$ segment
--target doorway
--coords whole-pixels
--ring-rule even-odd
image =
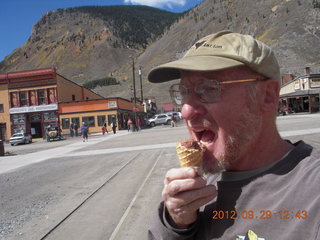
[[[41,122],[32,122],[31,125],[31,134],[33,138],[41,138],[43,137],[42,133],[42,129]]]
[[[1,140],[5,141],[6,139],[6,123],[0,123],[0,140]]]

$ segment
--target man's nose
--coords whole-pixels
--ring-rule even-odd
[[[186,100],[183,104],[181,112],[183,118],[187,120],[192,120],[204,114],[206,110],[202,102],[200,102],[198,98],[195,94],[191,94]]]

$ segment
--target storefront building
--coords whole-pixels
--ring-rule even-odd
[[[35,138],[40,138],[44,137],[47,126],[60,126],[58,107],[59,102],[83,100],[88,99],[103,99],[103,97],[59,75],[54,68],[41,69],[28,71],[0,74],[0,138],[7,141],[13,133],[20,132],[30,133]]]
[[[281,88],[280,92],[280,96],[279,111],[288,114],[288,113],[307,112],[312,113],[320,111],[319,95],[320,93],[320,74],[311,74],[308,68],[305,69],[305,74],[300,76],[285,84]]]
[[[145,118],[145,113],[142,104],[138,101],[136,105],[132,102],[128,100],[121,98],[106,98],[104,99],[89,100],[79,101],[65,102],[59,103],[59,119],[61,130],[64,135],[68,135],[70,132],[70,128],[71,122],[79,128],[77,133],[80,134],[80,129],[82,124],[84,123],[89,126],[89,132],[101,132],[104,124],[106,121],[107,129],[108,131],[112,131],[111,126],[110,126],[112,122],[115,122],[117,126],[117,130],[127,129],[127,122],[129,118],[134,119],[141,119]]]

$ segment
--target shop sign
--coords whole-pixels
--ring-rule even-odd
[[[139,108],[135,107],[133,108],[133,112],[138,112],[139,110]]]
[[[319,88],[320,86],[320,78],[312,78],[310,82],[310,87],[315,88]]]
[[[294,82],[294,89],[296,90],[300,89],[300,81],[298,80]]]
[[[30,118],[30,119],[32,122],[41,121],[41,114],[39,113],[35,113],[31,115]]]
[[[109,108],[116,108],[117,106],[117,102],[115,101],[108,101],[108,104]]]
[[[44,111],[51,111],[59,109],[57,104],[49,104],[51,105],[46,105],[30,106],[22,107],[10,108],[9,112],[10,114],[23,113],[35,112]]]

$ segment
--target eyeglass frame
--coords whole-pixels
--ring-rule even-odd
[[[183,104],[183,100],[181,98],[181,103],[179,104],[175,98],[173,94],[173,87],[175,86],[179,86],[183,87],[186,91],[187,92],[186,96],[189,96],[189,89],[194,89],[194,91],[197,96],[202,103],[213,103],[217,102],[220,98],[221,94],[221,85],[228,84],[240,83],[249,82],[260,81],[265,80],[268,78],[260,79],[256,78],[248,79],[237,80],[225,81],[220,81],[213,79],[208,79],[207,78],[203,79],[203,81],[208,80],[213,81],[216,83],[217,89],[219,92],[215,100],[209,101],[203,100],[200,94],[202,94],[196,91],[196,88],[200,85],[196,86],[188,87],[180,83],[171,85],[169,89],[169,92],[172,99],[176,104],[181,105]],[[181,95],[181,91],[179,91]]]

